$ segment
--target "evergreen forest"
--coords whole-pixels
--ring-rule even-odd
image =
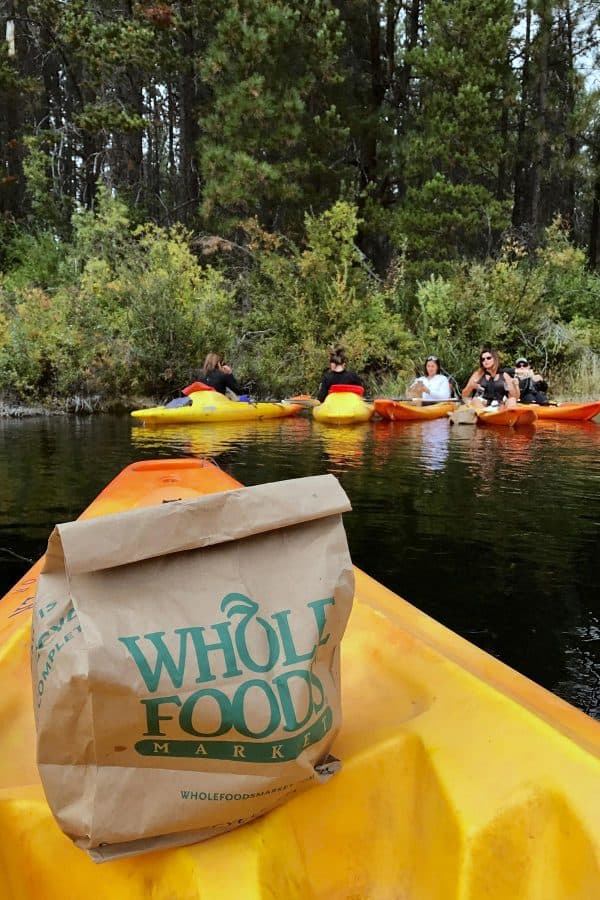
[[[198,375],[205,353],[221,351],[253,396],[279,398],[316,389],[331,346],[345,346],[351,367],[364,374],[371,393],[401,393],[431,352],[462,385],[477,364],[480,346],[495,346],[507,365],[522,354],[549,380],[552,399],[600,397],[600,11],[597,0],[145,0],[0,0],[0,399],[5,404],[79,402],[99,406],[141,398],[169,399]]]

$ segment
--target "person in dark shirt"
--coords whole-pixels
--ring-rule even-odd
[[[226,395],[226,389],[228,389],[238,396],[242,395],[244,391],[233,375],[231,367],[223,363],[222,358],[219,354],[213,353],[209,353],[206,357],[200,375],[200,380],[222,394]]]
[[[520,391],[520,399],[522,403],[528,404],[549,405],[549,401],[546,393],[548,389],[548,385],[543,376],[534,372],[527,359],[523,357],[519,357],[516,361],[515,365],[514,374],[517,380]]]
[[[518,389],[514,378],[501,369],[498,353],[486,346],[480,353],[479,368],[474,371],[462,392],[463,399],[470,400],[472,405],[479,406],[500,405],[515,406],[518,399]]]
[[[337,385],[355,385],[361,387],[363,386],[359,376],[354,372],[346,369],[346,357],[343,348],[336,348],[330,354],[329,371],[324,373],[317,396],[318,402],[323,402],[332,386]]]

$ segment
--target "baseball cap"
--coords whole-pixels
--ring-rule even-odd
[[[523,363],[527,365],[528,365],[528,360],[524,357],[519,357],[518,359],[517,357],[515,364]]]

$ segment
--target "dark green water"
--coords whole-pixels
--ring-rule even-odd
[[[530,430],[453,426],[442,420],[419,424],[377,423],[349,428],[327,428],[304,418],[259,424],[230,424],[151,430],[131,425],[128,417],[107,417],[0,420],[0,597],[43,550],[54,522],[73,519],[126,464],[139,459],[192,455],[210,456],[245,485],[331,471],[339,477],[354,506],[345,521],[354,562],[387,586],[468,639],[600,719],[600,605],[597,586],[600,574],[600,425],[549,423]]]

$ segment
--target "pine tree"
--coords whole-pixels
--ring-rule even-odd
[[[483,255],[490,251],[494,239],[506,222],[506,207],[497,197],[500,163],[506,151],[502,143],[504,105],[510,102],[510,79],[507,73],[512,21],[512,2],[505,0],[428,0],[424,12],[424,45],[412,52],[413,70],[419,86],[419,104],[404,151],[408,189],[405,202],[398,213],[399,229],[407,238],[409,258],[457,259],[464,255]]]
[[[337,198],[344,175],[344,147],[346,135],[334,100],[340,88],[339,49],[341,35],[338,16],[327,0],[301,0],[293,3],[282,0],[223,0],[215,5],[216,30],[202,67],[202,76],[212,92],[211,111],[201,122],[201,169],[203,180],[203,214],[214,226],[227,229],[241,218],[255,216],[268,228],[294,232],[302,228],[305,209],[322,210]]]

